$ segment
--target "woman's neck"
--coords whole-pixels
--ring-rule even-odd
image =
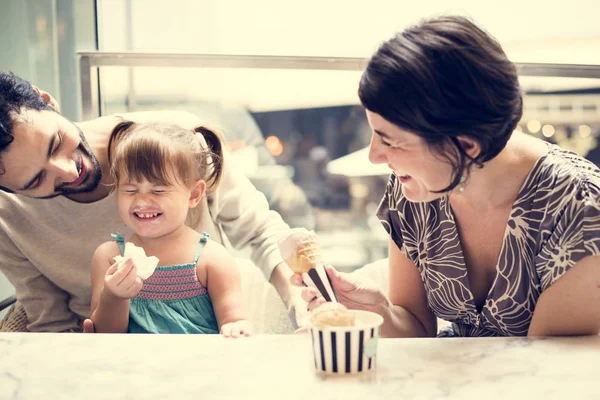
[[[483,168],[473,167],[462,192],[456,189],[449,196],[452,204],[475,209],[483,212],[492,209],[504,207],[511,207],[516,199],[521,188],[536,162],[549,151],[546,143],[517,131],[509,140],[506,146],[500,154],[490,161],[484,164]]]

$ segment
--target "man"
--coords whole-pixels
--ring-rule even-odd
[[[110,133],[121,118],[140,123],[147,122],[174,123],[190,129],[202,121],[187,112],[144,112],[105,117],[75,124],[59,114],[56,103],[51,96],[12,74],[0,72],[0,190],[0,262],[0,269],[15,287],[17,297],[27,316],[27,331],[80,331],[83,320],[89,316],[90,290],[90,262],[94,249],[105,240],[110,232],[119,231],[126,235],[130,232],[119,218],[109,170],[107,152]],[[289,280],[292,272],[282,260],[277,247],[277,238],[289,228],[277,213],[269,210],[266,200],[239,171],[234,171],[226,162],[219,188],[202,201],[202,225],[214,240],[222,242],[225,236],[234,247],[252,247],[252,258],[275,287],[290,310],[306,313],[306,304],[300,297],[298,289],[290,287]]]

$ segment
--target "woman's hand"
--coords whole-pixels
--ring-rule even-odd
[[[325,269],[330,279],[332,287],[336,295],[338,302],[351,309],[365,310],[374,312],[387,302],[387,298],[381,290],[373,284],[369,282],[359,280],[353,275],[345,273],[340,273],[331,266],[326,266]],[[302,297],[308,304],[308,310],[311,311],[326,301],[314,287],[304,287],[302,290]],[[291,279],[292,284],[298,286],[302,286],[302,277],[296,273]]]
[[[238,321],[227,323],[222,325],[221,330],[221,334],[226,337],[231,337],[236,338],[242,336],[250,336],[253,332],[253,328],[251,322],[247,320],[238,320]]]
[[[116,299],[129,299],[137,295],[142,288],[143,284],[142,279],[137,274],[137,269],[132,259],[130,258],[124,258],[115,262],[107,269],[104,281],[104,285],[103,294],[111,296]]]

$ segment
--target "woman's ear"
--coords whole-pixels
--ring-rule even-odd
[[[57,101],[47,92],[40,89],[37,86],[33,85],[32,86],[35,92],[39,94],[43,101],[50,106],[56,111],[60,114],[60,109]]]
[[[194,185],[192,188],[189,201],[189,208],[195,208],[201,200],[203,197],[206,191],[206,182],[203,180],[198,180]]]
[[[475,158],[479,155],[481,151],[481,147],[478,141],[474,140],[474,139],[467,136],[457,136],[456,138],[466,154],[471,158]]]

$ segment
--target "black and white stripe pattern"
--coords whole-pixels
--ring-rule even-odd
[[[323,265],[319,263],[315,268],[311,268],[309,271],[302,274],[303,278],[304,285],[315,287],[320,293],[327,302],[338,302],[334,292],[328,275],[327,274]]]
[[[375,351],[380,332],[379,326],[375,328],[356,329],[348,330],[339,329],[333,330],[322,330],[312,327],[310,329],[313,346],[315,367],[317,371],[325,373],[344,374],[356,373],[368,371],[374,368],[376,363],[376,358]]]

